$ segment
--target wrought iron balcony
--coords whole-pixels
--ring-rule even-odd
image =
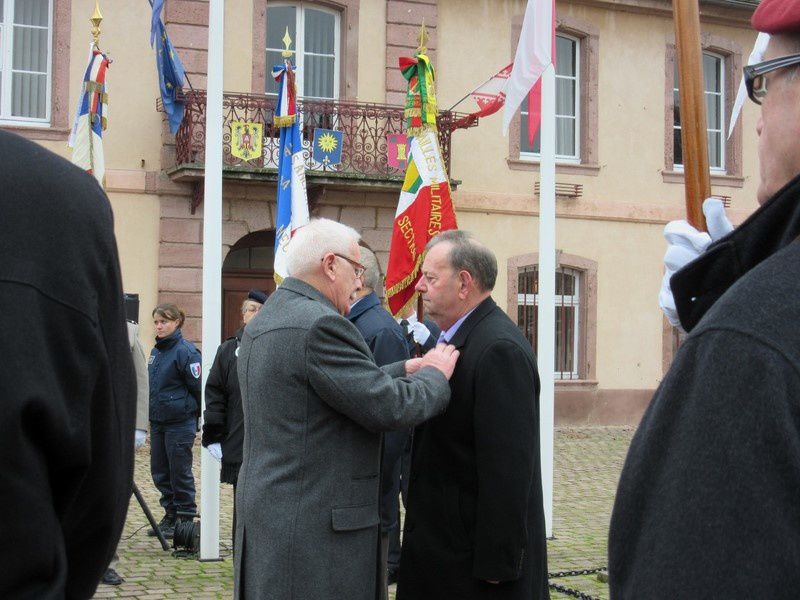
[[[298,100],[298,106],[307,177],[310,185],[367,185],[372,187],[397,189],[404,176],[404,170],[389,166],[387,135],[404,133],[403,107],[390,105],[344,101]],[[273,124],[275,98],[260,94],[226,93],[223,99],[223,174],[224,178],[260,181],[276,181],[279,131]],[[203,179],[206,131],[206,90],[192,90],[182,94],[186,104],[185,115],[176,136],[176,164],[166,172],[176,181],[198,181]],[[263,124],[262,150],[259,155],[248,161],[232,155],[232,125],[236,120]],[[343,131],[341,164],[331,167],[315,162],[312,155],[313,132],[318,127]],[[473,126],[477,121],[463,114],[443,110],[438,117],[439,141],[447,171],[450,176],[451,136],[453,129]],[[451,185],[459,183],[451,179]]]

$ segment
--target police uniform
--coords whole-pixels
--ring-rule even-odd
[[[174,518],[178,512],[196,512],[194,479],[192,472],[192,448],[196,432],[201,400],[201,356],[196,347],[182,337],[180,327],[173,334],[157,341],[150,355],[148,367],[150,398],[149,408],[151,427],[151,472],[154,483],[161,493],[160,502],[167,516]]]

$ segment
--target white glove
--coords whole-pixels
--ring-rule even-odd
[[[143,446],[146,440],[146,436],[147,434],[146,430],[136,429],[135,432],[134,448],[137,450]]]
[[[213,458],[219,462],[221,462],[222,458],[222,451],[220,443],[215,443],[208,446],[207,445],[207,449]]]
[[[410,323],[408,327],[409,331],[412,335],[415,342],[421,344],[425,344],[430,337],[431,334],[429,329],[421,322],[417,321],[412,324]]]
[[[664,236],[668,243],[668,247],[664,257],[665,271],[659,296],[659,305],[673,326],[680,327],[680,323],[674,299],[670,285],[670,279],[674,273],[704,253],[710,243],[723,237],[734,229],[727,217],[721,200],[712,197],[705,200],[703,204],[703,211],[706,218],[708,233],[698,231],[685,220],[672,221],[665,226]]]

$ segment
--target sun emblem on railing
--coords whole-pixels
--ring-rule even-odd
[[[324,152],[329,153],[336,149],[337,145],[337,140],[332,134],[326,133],[321,136],[318,141],[319,146]]]

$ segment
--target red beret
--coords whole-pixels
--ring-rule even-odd
[[[800,1],[794,0],[762,0],[752,16],[751,23],[754,29],[758,31],[771,34],[790,33],[800,33]]]

